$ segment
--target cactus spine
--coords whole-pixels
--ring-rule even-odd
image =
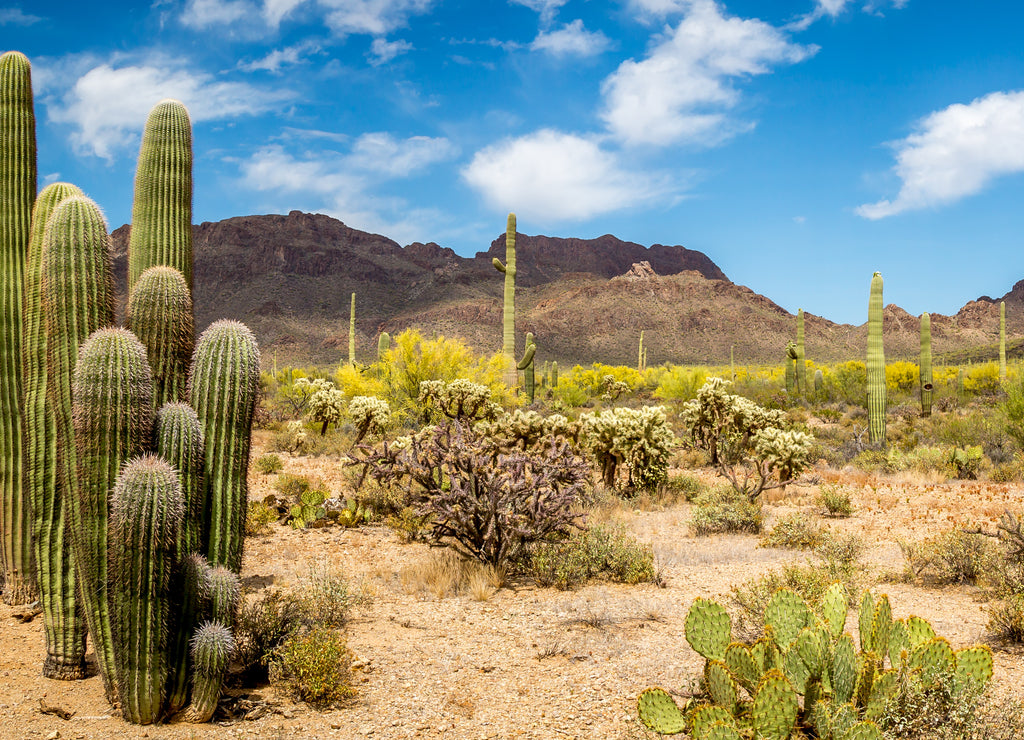
[[[116,480],[111,498],[111,537],[118,545],[110,550],[110,592],[112,628],[119,694],[123,716],[131,723],[150,724],[161,718],[169,667],[169,637],[176,586],[177,544],[185,507],[178,477],[169,463],[154,455],[144,455],[128,462]]]
[[[3,449],[0,461],[0,562],[3,566],[4,601],[10,604],[29,603],[36,597],[35,568],[33,564],[32,519],[29,497],[22,484],[21,365],[23,278],[30,237],[32,208],[36,193],[36,143],[31,71],[28,59],[19,52],[8,52],[0,56],[0,139],[3,149],[0,159],[0,309],[0,426]]]
[[[33,210],[32,229],[25,275],[22,356],[22,372],[24,391],[22,430],[24,445],[23,489],[31,503],[38,589],[43,613],[47,656],[43,668],[43,676],[65,680],[84,679],[86,626],[75,593],[75,569],[70,540],[66,533],[66,505],[57,483],[58,469],[56,415],[47,395],[47,333],[44,310],[43,279],[43,253],[45,229],[49,217],[63,200],[82,193],[76,186],[55,182],[40,192]]]
[[[156,265],[172,266],[181,273],[191,294],[193,282],[192,223],[192,131],[188,113],[183,103],[168,99],[160,102],[152,109],[146,121],[137,167],[129,248],[128,285],[130,294],[143,272]]]
[[[127,309],[127,326],[140,340],[146,348],[153,376],[154,390],[153,397],[155,409],[166,403],[185,400],[187,396],[187,372],[194,344],[193,308],[190,290],[181,273],[173,267],[159,265],[147,269],[137,280],[131,292]]]
[[[933,391],[930,315],[926,312],[921,315],[920,332],[920,363],[919,367],[921,394],[921,417],[927,417],[931,415]]]
[[[795,368],[796,372],[796,388],[798,393],[807,394],[806,368],[804,314],[803,309],[798,309],[797,319],[796,364]]]
[[[871,443],[884,445],[886,438],[886,386],[883,338],[883,278],[877,270],[872,276],[869,305],[866,367],[867,377],[867,401],[869,421],[869,439]]]
[[[208,535],[207,555],[211,563],[228,567],[237,573],[241,568],[245,516],[247,508],[247,477],[252,419],[259,390],[259,351],[252,331],[236,321],[220,320],[211,325],[197,340],[190,378],[190,400],[199,417],[205,438],[205,470],[207,497],[206,519]]]
[[[1005,301],[1000,301],[999,332],[999,378],[1001,383],[1005,383],[1007,376],[1006,349]]]
[[[506,260],[504,264],[495,257],[492,262],[495,268],[504,275],[503,316],[503,337],[502,352],[506,359],[506,384],[511,388],[517,386],[518,376],[516,372],[515,349],[515,289],[516,267],[516,217],[514,213],[509,213],[507,221],[506,238]]]
[[[113,701],[119,684],[114,652],[108,568],[109,496],[123,463],[146,452],[152,433],[152,381],[144,347],[132,333],[118,327],[97,330],[82,344],[74,371],[73,390],[73,413],[77,458],[78,481],[74,495],[73,525],[81,596],[108,698]]]

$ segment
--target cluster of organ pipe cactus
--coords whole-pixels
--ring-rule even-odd
[[[0,300],[0,401],[3,405],[4,454],[0,527],[3,533],[5,598],[17,602],[30,601],[38,584],[46,641],[45,676],[62,679],[84,678],[86,631],[91,636],[107,696],[129,722],[156,722],[189,704],[188,719],[206,722],[213,713],[232,644],[233,608],[210,606],[209,573],[224,569],[237,587],[247,495],[246,478],[252,417],[258,392],[259,354],[253,334],[238,322],[217,322],[193,342],[191,214],[191,124],[183,104],[161,100],[148,117],[139,158],[129,253],[128,328],[114,327],[114,291],[110,235],[100,208],[73,185],[53,183],[36,196],[34,121],[29,60],[15,51],[0,56],[0,257],[4,262]]]
[[[894,620],[888,598],[865,593],[858,613],[859,652],[851,635],[843,631],[848,609],[846,588],[833,583],[815,609],[789,588],[776,590],[766,606],[764,635],[750,644],[733,639],[730,618],[724,607],[712,600],[697,598],[685,619],[685,637],[692,648],[706,660],[703,673],[706,698],[690,700],[681,708],[664,689],[654,688],[644,691],[637,700],[640,719],[648,728],[663,735],[689,732],[694,739],[736,740],[750,736],[771,740],[784,740],[795,733],[836,740],[869,740],[883,737],[875,722],[906,681],[916,680],[928,684],[940,678],[951,678],[955,686],[983,690],[992,677],[993,661],[989,647],[977,646],[954,651],[945,639],[937,636],[928,622],[916,616]]]

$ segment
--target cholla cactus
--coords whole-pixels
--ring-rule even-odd
[[[628,485],[651,490],[667,477],[669,456],[676,445],[676,438],[669,427],[663,406],[634,409],[620,407],[603,411],[597,414],[585,413],[580,416],[581,436],[584,444],[595,457],[600,467],[604,484],[609,487],[615,486],[616,474],[620,464],[625,464],[629,473]]]
[[[846,589],[838,583],[832,585],[814,609],[790,589],[778,589],[765,607],[765,634],[754,643],[738,642],[732,634],[729,615],[720,604],[703,598],[695,600],[685,620],[685,636],[691,647],[706,659],[703,682],[709,704],[691,700],[681,709],[664,689],[648,689],[639,696],[638,707],[641,722],[661,735],[688,732],[694,737],[732,739],[749,736],[782,740],[794,735],[845,740],[868,740],[882,737],[876,723],[889,703],[902,701],[905,693],[928,691],[940,685],[952,685],[955,691],[982,692],[992,677],[992,653],[985,645],[953,651],[925,620],[915,617],[893,620],[887,596],[876,599],[868,592],[861,603],[859,625],[861,653],[857,654],[852,637],[843,631],[848,609]]]
[[[391,419],[390,405],[385,400],[371,396],[356,396],[349,402],[348,412],[357,430],[357,435],[353,445],[357,445],[365,438],[367,434],[382,435]]]
[[[615,401],[623,394],[629,392],[629,384],[623,381],[616,381],[613,375],[607,374],[602,377],[601,386],[603,390],[601,398],[608,401]]]
[[[330,381],[323,379],[317,379],[311,383],[316,389],[310,397],[308,406],[310,419],[321,424],[321,437],[325,434],[329,423],[337,424],[341,419],[345,405],[345,394]]]
[[[465,379],[458,379],[449,383],[439,380],[424,381],[420,383],[419,401],[424,407],[425,416],[432,410],[449,419],[494,419],[501,411],[500,406],[491,401],[491,390],[486,386],[474,383]]]

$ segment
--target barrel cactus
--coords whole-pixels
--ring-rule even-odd
[[[869,440],[874,444],[884,445],[886,440],[886,391],[885,362],[883,342],[883,280],[880,272],[875,272],[871,282],[869,306],[866,368],[867,376],[867,400],[869,423]]]

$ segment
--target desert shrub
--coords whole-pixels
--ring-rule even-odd
[[[730,532],[760,533],[763,522],[762,507],[758,501],[753,501],[726,485],[716,485],[699,494],[693,501],[690,524],[698,536]]]
[[[298,420],[292,420],[285,423],[282,428],[271,437],[269,446],[271,450],[287,452],[294,455],[306,452],[309,445],[309,436],[303,422]]]
[[[673,365],[660,375],[658,384],[654,392],[655,397],[668,401],[688,401],[696,397],[697,391],[706,382],[706,372],[701,368],[695,368]]]
[[[737,626],[741,632],[749,636],[758,636],[764,632],[764,618],[765,610],[773,594],[780,588],[788,588],[796,593],[809,603],[819,603],[826,590],[836,581],[826,572],[816,567],[797,565],[790,565],[755,578],[733,587],[730,592],[730,599],[737,608]]]
[[[346,580],[331,568],[323,563],[315,563],[310,566],[308,575],[298,587],[295,596],[302,619],[305,624],[339,628],[347,623],[351,609],[355,605],[364,601],[364,597],[352,593]]]
[[[605,379],[611,377],[610,385],[619,389],[620,393],[630,392],[639,388],[645,384],[645,376],[634,368],[626,366],[612,366],[599,363],[594,363],[588,367],[577,365],[573,366],[568,372],[563,374],[559,382],[560,388],[563,381],[582,389],[590,399],[597,399],[609,390],[609,381]],[[623,385],[614,386],[618,383]]]
[[[866,366],[863,361],[848,361],[836,365],[832,372],[825,374],[825,382],[829,397],[849,403],[863,406],[867,391]]]
[[[582,531],[572,533],[563,541],[539,543],[532,548],[529,558],[528,570],[542,587],[553,586],[562,590],[576,588],[595,578],[630,584],[657,581],[653,551],[650,546],[639,542],[620,528],[594,526]]]
[[[954,447],[963,448],[980,446],[985,456],[995,463],[1004,462],[1013,458],[1013,449],[1007,429],[1007,422],[1004,415],[992,413],[987,409],[972,408],[964,412],[945,414],[937,420],[935,427],[935,436],[938,441]]]
[[[278,520],[278,512],[262,501],[249,500],[247,507],[245,526],[245,536],[257,536],[265,534],[269,531],[269,525]]]
[[[969,367],[963,375],[963,388],[966,393],[974,395],[994,395],[1000,390],[1000,383],[998,363],[994,362],[989,362]]]
[[[700,479],[695,476],[686,474],[669,475],[661,485],[660,494],[666,498],[681,498],[688,502],[692,501],[705,489],[705,485]]]
[[[421,514],[415,506],[406,506],[385,518],[384,524],[396,532],[404,542],[410,542],[425,541],[432,528],[431,523],[433,518],[431,514]]]
[[[667,476],[669,459],[677,441],[668,423],[662,406],[633,409],[624,407],[605,410],[595,414],[587,413],[580,415],[581,440],[597,461],[605,487],[615,487],[617,471],[623,466],[628,472],[627,487],[635,487],[644,490],[654,490]]]
[[[991,540],[984,535],[956,530],[952,530],[919,542],[899,542],[909,572],[915,577],[930,577],[941,583],[964,584],[975,584],[993,563],[994,553]]]
[[[351,677],[352,655],[341,632],[326,626],[316,626],[307,632],[294,634],[287,638],[275,652],[271,668],[271,678],[284,684],[296,698],[318,707],[327,707],[354,696]]]
[[[987,627],[991,635],[998,640],[1011,643],[1024,643],[1024,594],[1018,593],[995,603],[988,608],[989,619]]]
[[[849,490],[843,487],[829,484],[822,484],[815,502],[823,508],[828,516],[843,518],[851,516],[853,512],[853,508]]]
[[[484,434],[468,424],[454,421],[425,429],[398,444],[384,444],[378,449],[365,451],[365,458],[356,462],[366,465],[370,476],[380,484],[403,487],[418,517],[430,517],[431,537],[451,544],[467,556],[499,566],[517,557],[528,543],[569,533],[580,517],[582,508],[590,499],[586,463],[564,438],[554,436],[538,448],[522,451],[506,452]]]
[[[265,453],[256,459],[255,464],[257,471],[264,475],[268,475],[280,472],[283,468],[283,463],[280,457],[273,453]]]
[[[295,597],[277,590],[265,591],[257,600],[243,601],[234,629],[236,649],[233,659],[237,666],[237,671],[245,685],[253,685],[266,680],[270,661],[276,649],[290,636],[298,631],[303,625],[302,613],[298,602]]]
[[[907,393],[917,386],[920,374],[918,364],[904,361],[896,361],[887,364],[885,368],[885,375],[887,390],[894,393],[899,392]]]
[[[815,521],[802,512],[793,512],[780,519],[770,531],[761,536],[760,543],[761,547],[769,547],[791,549],[813,549],[822,544],[827,532]]]
[[[387,390],[381,379],[382,374],[378,365],[368,368],[353,365],[347,362],[342,362],[338,367],[333,376],[334,383],[341,391],[345,398],[350,399],[361,396],[385,397]]]
[[[1018,483],[1024,481],[1024,457],[1018,453],[1010,460],[994,465],[987,477],[993,482],[1012,483]]]

